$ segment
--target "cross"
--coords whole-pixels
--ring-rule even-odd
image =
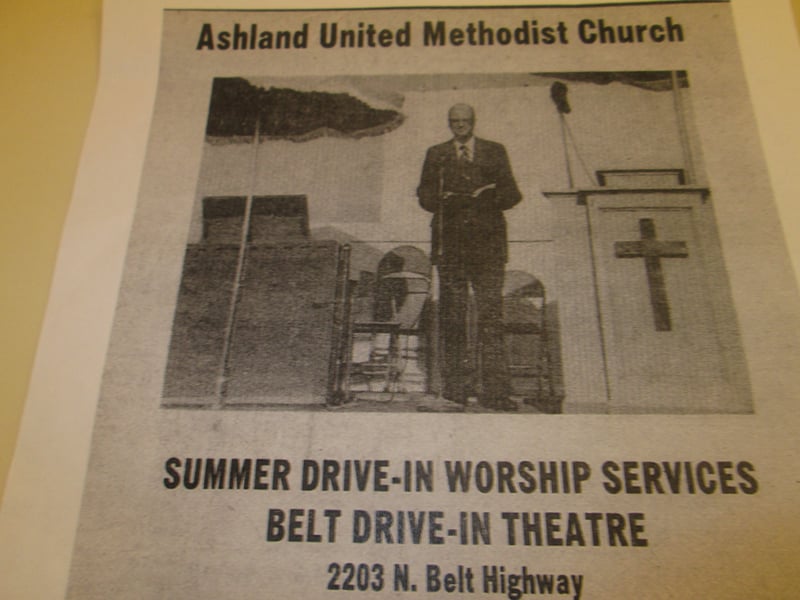
[[[656,232],[653,220],[648,218],[639,219],[641,239],[637,241],[619,241],[614,244],[616,258],[644,258],[656,331],[671,331],[671,323],[669,306],[661,262],[661,258],[687,258],[688,254],[686,243],[681,241],[660,241],[656,239]]]

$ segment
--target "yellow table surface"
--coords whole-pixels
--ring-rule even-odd
[[[71,196],[82,144],[94,97],[98,70],[101,0],[4,0],[0,5],[0,66],[3,84],[0,94],[0,142],[3,159],[0,163],[2,216],[0,220],[0,276],[3,292],[0,296],[0,440],[0,493],[4,490],[7,473],[12,458],[63,226]]]

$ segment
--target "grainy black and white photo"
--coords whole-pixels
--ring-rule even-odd
[[[748,381],[714,217],[716,197],[707,182],[692,115],[690,78],[686,71],[594,72],[407,75],[276,78],[215,77],[211,91],[201,167],[172,332],[163,393],[163,406],[184,406],[442,412],[605,413],[734,413],[751,411]]]

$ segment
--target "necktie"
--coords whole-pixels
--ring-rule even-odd
[[[468,162],[471,160],[470,157],[470,153],[469,148],[466,144],[462,144],[459,148],[459,157],[460,159]]]

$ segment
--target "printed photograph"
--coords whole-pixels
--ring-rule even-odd
[[[750,386],[713,207],[727,202],[708,185],[692,111],[690,74],[684,71],[649,71],[247,78],[215,78],[210,95],[202,158],[169,344],[161,401],[164,408],[523,414],[681,414],[753,412]]]

